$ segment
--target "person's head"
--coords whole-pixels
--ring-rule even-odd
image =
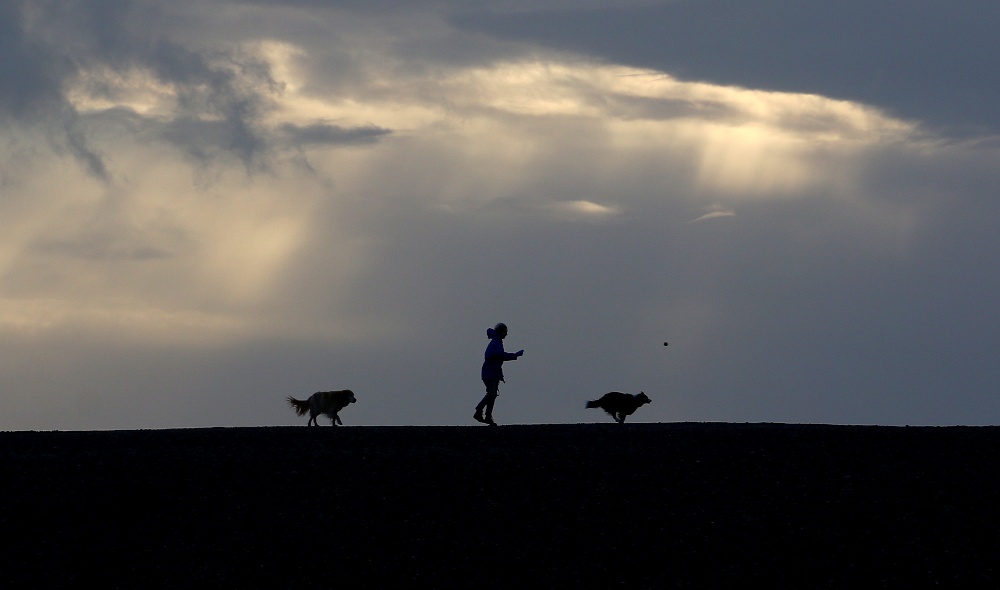
[[[494,325],[494,332],[499,336],[497,337],[503,338],[507,335],[508,331],[507,325],[501,322]]]

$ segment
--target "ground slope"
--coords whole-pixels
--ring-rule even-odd
[[[443,427],[294,427],[95,432],[0,432],[1,526],[0,584],[42,587],[100,584],[107,587],[174,586],[201,581],[231,586],[324,587],[350,583],[376,587],[407,581],[442,587],[508,587],[521,581],[550,586],[690,586],[757,581],[807,587],[842,587],[859,582],[889,586],[939,582],[964,586],[994,582],[1000,546],[997,471],[1000,466],[1000,427],[917,428],[754,424],[609,424]]]

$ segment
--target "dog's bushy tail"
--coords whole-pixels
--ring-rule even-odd
[[[289,396],[287,400],[289,404],[294,410],[298,416],[303,416],[307,411],[308,413],[310,405],[308,401],[298,400],[293,397]]]
[[[586,402],[585,407],[588,409],[596,408],[600,408],[601,407],[600,400],[593,400]]]

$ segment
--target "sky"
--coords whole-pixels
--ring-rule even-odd
[[[609,391],[645,392],[652,400],[630,422],[765,422],[906,425],[1000,424],[1000,263],[1000,79],[1000,5],[993,0],[703,0],[299,1],[0,0],[0,430],[94,430],[305,425],[284,399],[349,387],[359,401],[340,414],[345,425],[472,425],[473,408],[485,392],[479,373],[490,325],[508,324],[507,351],[526,350],[507,365],[494,416],[500,424],[608,422],[611,418],[583,404]]]

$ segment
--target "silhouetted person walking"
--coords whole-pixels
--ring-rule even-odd
[[[498,396],[499,383],[504,380],[502,365],[504,361],[514,360],[523,355],[523,350],[513,353],[504,352],[503,339],[507,336],[508,328],[504,323],[499,323],[492,328],[487,328],[487,335],[490,341],[485,351],[482,369],[482,378],[486,387],[486,394],[476,407],[474,419],[485,424],[496,425],[492,417],[492,413],[495,400]]]

